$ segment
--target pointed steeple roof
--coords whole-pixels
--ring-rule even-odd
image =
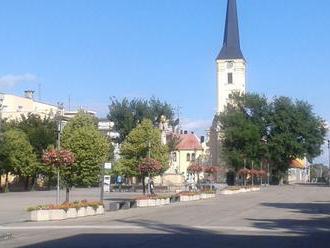
[[[241,51],[240,44],[239,31],[236,0],[228,0],[227,9],[225,28],[223,44],[223,46],[217,58],[217,60],[237,59],[245,59]]]

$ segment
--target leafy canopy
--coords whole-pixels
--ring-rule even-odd
[[[158,161],[162,164],[162,170],[160,170],[158,174],[162,173],[164,171],[168,168],[168,158],[169,160],[168,150],[167,146],[161,143],[161,135],[160,130],[154,127],[152,121],[145,119],[136,128],[131,131],[123,143],[121,149],[121,158],[118,162],[114,168],[115,174],[119,175],[130,176],[140,176],[139,166],[145,158],[149,157]]]
[[[321,145],[323,144],[326,132],[324,120],[313,113],[312,106],[305,102],[301,101],[293,101],[289,98],[285,97],[279,97],[275,98],[270,102],[263,96],[256,94],[248,94],[244,95],[236,94],[232,94],[230,102],[224,112],[217,117],[220,125],[222,149],[224,157],[231,166],[237,169],[242,168],[244,160],[255,161],[261,161],[265,159],[272,161],[272,168],[279,173],[286,171],[292,159],[307,157],[310,161],[321,153]]]
[[[97,130],[95,118],[84,112],[80,112],[71,120],[65,125],[61,140],[62,147],[69,150],[75,154],[75,162],[74,166],[63,168],[63,172],[66,182],[68,182],[70,187],[74,185],[91,186],[97,184],[100,171],[100,165],[107,161],[110,156],[110,145],[107,139]]]
[[[37,168],[37,163],[36,156],[30,143],[29,142],[25,133],[19,130],[11,129],[4,132],[0,146],[0,165],[2,172],[7,173],[11,173],[15,175],[28,176],[34,176],[36,172]]]
[[[169,124],[173,124],[174,112],[172,106],[166,102],[162,102],[158,99],[152,98],[149,100],[137,99],[129,100],[125,97],[121,102],[116,99],[112,99],[109,109],[108,119],[114,123],[114,129],[119,132],[120,136],[118,140],[121,144],[128,134],[140,123],[145,119],[152,120],[153,124],[157,124],[161,121],[161,116],[165,116],[169,123]]]

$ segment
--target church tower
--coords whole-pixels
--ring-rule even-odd
[[[218,119],[218,115],[223,112],[230,96],[234,92],[246,93],[246,61],[241,51],[240,44],[237,10],[236,0],[228,0],[223,43],[222,49],[216,59],[217,69],[217,112],[213,120],[212,126],[209,131],[209,139],[208,144],[210,151],[210,163],[213,165],[219,165],[221,166],[225,164],[221,156],[221,128]]]
[[[241,51],[240,44],[237,10],[236,0],[228,0],[227,7],[226,19],[223,43],[222,49],[216,59],[217,67],[217,114],[223,112],[228,100],[230,94],[235,91],[245,93],[246,89],[246,61]]]

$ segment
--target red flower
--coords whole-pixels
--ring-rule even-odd
[[[199,173],[203,171],[203,167],[201,165],[195,164],[191,164],[187,169],[188,172],[193,173]]]
[[[74,164],[75,160],[74,154],[71,151],[67,150],[64,149],[60,150],[51,149],[51,150],[46,151],[43,153],[42,160],[44,164],[56,167],[65,166],[70,166]]]
[[[216,174],[218,172],[220,168],[216,166],[208,166],[204,168],[204,172],[211,174]]]
[[[163,166],[162,165],[160,162],[154,159],[149,158],[145,158],[139,166],[139,170],[141,173],[142,174],[148,174],[159,173],[162,169]]]

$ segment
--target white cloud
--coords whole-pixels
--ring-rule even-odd
[[[35,75],[28,73],[27,73],[19,75],[9,74],[1,76],[0,77],[0,87],[11,87],[15,86],[20,83],[29,82],[36,82],[38,79],[39,78]]]

